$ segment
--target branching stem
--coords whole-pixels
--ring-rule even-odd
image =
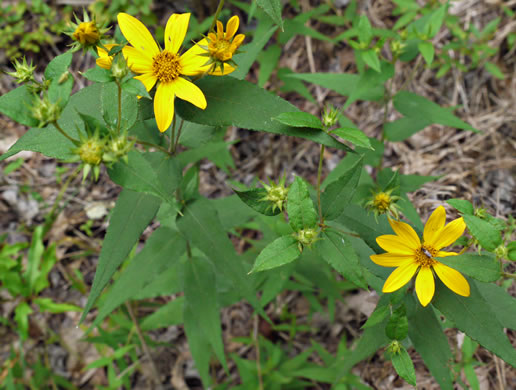
[[[320,219],[320,223],[322,224],[324,223],[324,219],[322,214],[321,197],[321,181],[322,169],[323,161],[324,157],[325,145],[321,145],[320,150],[319,163],[318,167],[317,182],[317,198],[318,208]]]

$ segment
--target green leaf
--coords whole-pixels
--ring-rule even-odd
[[[377,54],[375,50],[373,49],[368,49],[370,50],[361,51],[359,52],[364,62],[370,67],[377,72],[381,72],[381,64]]]
[[[98,67],[100,66],[96,66],[94,67],[89,69],[85,72],[82,75],[87,79],[94,82],[103,83],[115,81],[112,75],[110,70],[105,69]]]
[[[369,138],[360,130],[355,128],[347,127],[342,127],[331,131],[331,134],[335,135],[343,139],[351,142],[352,144],[369,149],[374,150],[374,149],[371,145]]]
[[[433,304],[439,311],[454,323],[456,327],[478,342],[484,347],[497,355],[507,363],[516,368],[516,351],[507,337],[502,326],[498,320],[497,315],[486,301],[479,291],[475,282],[470,280],[471,293],[469,297],[463,297],[456,294],[450,290],[438,280]]]
[[[206,97],[208,104],[206,109],[202,110],[182,100],[176,101],[176,109],[181,118],[196,123],[215,126],[234,126],[247,129],[299,137],[311,140],[318,143],[344,150],[351,150],[347,146],[340,143],[323,131],[315,129],[285,126],[271,119],[285,112],[299,112],[297,108],[286,101],[244,80],[237,80],[231,77],[205,77],[196,83]]]
[[[263,188],[255,188],[247,191],[238,191],[234,189],[233,190],[244,203],[256,211],[262,214],[269,216],[273,216],[281,213],[280,208],[274,207],[272,202],[263,200],[267,195],[267,191]]]
[[[489,251],[494,251],[502,242],[501,233],[497,230],[488,222],[480,218],[473,215],[464,215],[463,217],[466,224],[471,235],[475,237],[483,248]]]
[[[419,353],[425,364],[442,389],[447,390],[453,390],[454,388],[451,376],[451,372],[450,368],[453,361],[453,358],[447,338],[432,307],[431,306],[423,307],[416,301],[413,295],[406,295],[405,300],[409,324],[408,335],[415,349]]]
[[[109,224],[100,255],[92,287],[80,321],[82,322],[100,294],[109,281],[119,266],[125,259],[138,240],[143,231],[154,217],[158,210],[161,202],[155,197],[146,194],[138,193],[128,190],[123,190],[120,194],[111,216]]]
[[[297,239],[289,235],[278,238],[264,248],[257,257],[253,266],[250,272],[257,272],[272,269],[289,263],[297,259],[301,255],[298,245]]]
[[[421,188],[425,183],[437,180],[441,176],[427,176],[417,175],[400,175],[400,191],[406,193],[415,191]]]
[[[111,179],[116,183],[125,188],[139,192],[148,193],[156,196],[167,202],[175,200],[174,196],[174,192],[180,184],[181,176],[181,170],[175,159],[160,152],[148,152],[144,153],[134,150],[128,153],[128,163],[121,161],[117,162],[108,172]]]
[[[32,117],[31,107],[33,106],[33,102],[36,98],[28,89],[27,85],[23,85],[1,96],[0,97],[0,112],[18,123],[28,126],[38,126],[38,121]],[[36,129],[39,131],[44,131],[40,129]]]
[[[397,340],[402,341],[407,337],[408,333],[408,319],[406,315],[406,308],[402,305],[397,309],[393,312],[387,323],[385,330],[386,335],[392,340]]]
[[[383,61],[381,63],[381,68],[379,72],[373,69],[368,69],[360,75],[355,88],[349,96],[342,110],[344,110],[357,100],[364,100],[363,96],[368,94],[369,91],[380,86],[383,88],[384,83],[389,79],[394,76],[394,66],[390,63]],[[382,89],[382,99],[384,96],[384,89]]]
[[[405,348],[402,345],[400,351],[397,353],[392,354],[391,359],[393,366],[400,377],[407,381],[410,385],[416,386],[416,377],[414,365],[411,358]]]
[[[363,160],[361,157],[352,167],[341,175],[339,179],[333,182],[327,186],[321,197],[322,211],[324,218],[329,220],[333,220],[339,217],[340,215],[350,202],[354,194],[359,181],[363,165]]]
[[[285,125],[295,127],[302,127],[318,129],[323,129],[323,127],[320,119],[313,115],[309,113],[300,111],[302,112],[287,112],[283,113],[272,119],[277,121]]]
[[[320,256],[337,271],[349,281],[362,288],[367,289],[367,284],[364,279],[357,255],[347,238],[331,230],[326,230],[323,234],[321,240],[316,241],[316,248]]]
[[[152,234],[141,251],[130,260],[129,264],[123,271],[120,276],[113,284],[111,288],[105,295],[92,327],[97,326],[120,305],[133,298],[140,292],[149,286],[164,273],[178,262],[183,254],[186,252],[186,244],[184,239],[178,232],[166,227],[160,227]]]
[[[161,307],[153,313],[144,319],[141,324],[141,329],[146,331],[160,328],[164,328],[168,327],[172,325],[181,325],[184,321],[183,317],[184,303],[184,296],[178,297],[170,301]]]
[[[296,177],[294,181],[289,188],[287,206],[287,213],[289,217],[289,222],[295,232],[299,231],[306,228],[313,228],[317,223],[317,213],[314,207],[313,202],[309,194],[308,187],[305,181],[299,177]]]
[[[507,293],[503,288],[491,283],[485,283],[477,282],[476,284],[480,293],[484,298],[487,303],[492,309],[498,319],[504,328],[508,328],[516,330],[516,298]]]
[[[257,4],[265,11],[278,26],[283,30],[283,21],[281,15],[282,11],[282,7],[281,0],[257,0]]]
[[[508,244],[507,243],[508,256],[507,254],[508,259],[512,261],[516,261],[516,241],[513,241]]]
[[[183,216],[177,220],[177,225],[179,229],[190,242],[204,253],[208,259],[212,261],[217,269],[221,271],[233,285],[233,289],[241,297],[246,298],[262,316],[267,317],[260,305],[252,284],[252,279],[248,276],[243,263],[236,253],[232,243],[229,239],[220,221],[215,208],[208,200],[201,198],[186,206],[183,212]]]
[[[274,44],[269,46],[266,50],[262,51],[258,57],[259,66],[260,66],[259,70],[258,81],[257,83],[260,88],[263,88],[278,65],[279,59],[282,52],[281,48],[278,44]]]
[[[298,74],[290,74],[286,77],[298,79],[324,87],[334,91],[343,96],[351,96],[357,88],[361,76],[355,74],[341,73],[300,73]],[[382,84],[378,84],[369,89],[365,89],[361,90],[357,98],[361,100],[376,101],[381,100],[384,95],[384,87]]]
[[[423,129],[432,124],[430,120],[416,116],[411,117],[404,117],[391,122],[386,122],[384,125],[384,130],[386,138],[391,141],[397,142],[402,141],[408,138]]]
[[[22,340],[27,340],[28,336],[29,325],[28,316],[34,312],[26,301],[21,301],[15,308],[15,313],[14,318],[17,324],[17,330],[19,333]]]
[[[64,303],[55,303],[52,299],[48,298],[43,298],[39,297],[34,299],[34,303],[38,305],[40,309],[40,312],[46,312],[55,314],[75,311],[78,312],[82,311],[82,309],[76,305]]]
[[[466,253],[461,255],[438,258],[438,261],[465,274],[483,282],[492,282],[498,280],[501,276],[499,263],[493,257],[485,255],[481,256],[469,253]]]
[[[59,78],[63,73],[67,71],[71,63],[73,56],[72,52],[69,51],[55,57],[47,66],[44,72],[45,78],[48,80],[55,78]]]
[[[473,215],[474,211],[474,209],[473,205],[469,201],[462,199],[448,199],[446,202],[452,206],[464,215]]]
[[[492,75],[497,78],[501,80],[505,79],[505,75],[500,69],[497,65],[491,62],[486,62],[484,65],[485,69]]]
[[[145,87],[143,83],[139,80],[132,78],[122,84],[122,90],[127,92],[132,95],[137,96],[144,97],[148,99],[152,99]]]
[[[35,228],[32,238],[31,247],[30,245],[28,256],[28,264],[27,269],[24,275],[24,278],[28,283],[31,293],[35,291],[34,287],[36,282],[40,274],[40,266],[43,255],[44,250],[43,239],[43,225],[40,225]]]
[[[360,18],[357,25],[358,35],[360,42],[368,45],[371,41],[373,37],[373,34],[372,27],[368,18],[366,15],[360,15]]]
[[[393,100],[395,108],[404,115],[410,117],[416,117],[431,123],[436,123],[451,127],[478,132],[478,130],[455,116],[447,109],[441,107],[435,103],[417,94],[406,91],[401,91],[395,95]]]
[[[101,111],[104,119],[108,125],[115,129],[118,127],[118,105],[119,93],[117,84],[114,82],[101,84],[102,90],[100,98],[101,100]],[[123,89],[121,91],[121,121],[120,126],[121,130],[130,129],[134,124],[137,118],[138,112],[138,100],[136,96]]]
[[[418,43],[418,48],[423,57],[428,65],[431,65],[433,61],[434,57],[434,47],[432,43],[427,41],[422,41]]]

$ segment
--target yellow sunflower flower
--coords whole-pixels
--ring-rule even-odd
[[[202,109],[206,108],[207,103],[203,92],[194,84],[182,76],[193,76],[204,72],[195,52],[190,50],[180,55],[179,50],[184,40],[189,22],[190,14],[172,14],[167,22],[165,30],[165,49],[161,50],[146,27],[135,18],[125,13],[118,13],[118,22],[122,33],[131,46],[124,46],[123,53],[131,70],[141,75],[134,77],[142,82],[149,92],[158,81],[154,102],[154,112],[160,133],[166,131],[171,124],[174,114],[174,101],[176,96],[193,104]]]
[[[226,26],[226,32],[224,32],[224,27],[222,23],[217,20],[217,33],[211,32],[208,35],[208,50],[211,57],[220,61],[224,62],[232,59],[232,57],[235,52],[242,43],[245,37],[242,33],[235,36],[239,26],[239,19],[237,15],[231,17]]]
[[[386,293],[396,291],[409,282],[416,273],[415,290],[421,304],[426,307],[432,299],[435,291],[434,272],[449,289],[461,296],[470,296],[470,287],[466,279],[457,271],[439,262],[435,257],[457,256],[457,253],[441,251],[441,249],[454,243],[463,233],[466,227],[463,217],[456,219],[445,226],[446,214],[444,207],[440,206],[431,215],[424,228],[423,243],[411,226],[406,223],[389,219],[390,224],[396,235],[380,235],[376,240],[379,246],[388,252],[383,254],[370,256],[371,260],[378,265],[386,267],[397,267],[390,275],[385,282],[382,291]]]

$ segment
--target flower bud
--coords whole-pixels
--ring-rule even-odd
[[[87,45],[91,46],[97,44],[100,40],[100,35],[99,30],[96,25],[92,20],[88,22],[83,22],[78,25],[74,32],[72,36],[74,40],[78,41],[81,45],[85,46]]]
[[[120,159],[127,160],[127,155],[132,148],[135,142],[129,140],[126,135],[122,135],[112,139],[106,144],[104,155],[103,153],[102,159],[104,162],[109,164],[117,161]]]
[[[104,142],[96,137],[88,139],[81,144],[78,149],[77,152],[81,160],[86,164],[94,166],[99,165],[102,161],[104,150]]]
[[[395,203],[401,198],[398,196],[391,195],[393,189],[386,191],[381,191],[374,193],[372,197],[365,205],[365,207],[373,211],[376,217],[386,213],[390,213],[394,218],[399,219],[398,211],[400,207]]]
[[[318,232],[316,229],[312,228],[308,228],[300,230],[296,234],[296,238],[302,246],[312,247],[311,246],[315,241],[317,241]]]
[[[5,72],[9,75],[15,78],[17,83],[23,83],[34,80],[33,74],[36,67],[32,65],[32,60],[29,64],[24,56],[22,63],[15,60],[14,64],[15,72]]]
[[[37,127],[44,127],[50,123],[56,122],[59,118],[61,113],[61,109],[58,103],[54,103],[50,102],[49,97],[45,95],[44,97],[36,99],[32,108],[32,116],[39,122]]]
[[[289,188],[285,187],[285,183],[286,177],[284,176],[279,180],[278,185],[269,179],[269,185],[262,182],[262,184],[267,191],[267,195],[260,200],[271,202],[272,204],[273,212],[277,208],[282,212],[285,201],[286,202]]]
[[[337,122],[340,113],[338,109],[331,105],[327,105],[324,110],[323,113],[322,118],[322,122],[325,128],[328,129],[334,126]]]
[[[121,80],[122,79],[128,74],[130,70],[124,57],[120,54],[115,57],[115,59],[112,63],[111,68],[111,73],[117,80]]]

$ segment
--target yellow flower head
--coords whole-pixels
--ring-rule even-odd
[[[204,93],[194,84],[184,76],[193,76],[204,73],[202,62],[194,50],[190,49],[183,54],[179,54],[179,50],[184,40],[189,22],[190,14],[172,14],[167,22],[165,30],[165,48],[161,50],[146,27],[135,18],[125,13],[118,13],[118,19],[119,27],[130,45],[124,47],[123,54],[131,70],[140,75],[135,77],[142,82],[149,92],[157,82],[158,83],[154,100],[154,112],[160,133],[166,131],[171,124],[174,114],[174,101],[176,96],[193,104],[201,109],[205,109],[207,104]]]
[[[75,40],[79,42],[83,45],[93,45],[99,42],[101,35],[94,21],[86,21],[79,24],[75,30],[72,36]]]
[[[224,27],[222,23],[217,20],[217,33],[211,32],[208,35],[208,50],[212,59],[224,62],[231,60],[233,55],[242,43],[245,37],[242,33],[235,36],[239,26],[239,18],[235,14],[228,22],[226,26],[226,32],[224,32]]]
[[[383,213],[384,213],[388,210],[390,205],[392,201],[391,197],[388,193],[382,192],[380,192],[374,196],[373,201],[373,206],[379,211]]]
[[[458,255],[456,253],[441,251],[441,249],[454,243],[463,233],[466,227],[463,217],[456,219],[445,226],[446,214],[444,207],[440,206],[431,214],[424,228],[423,243],[411,226],[406,223],[390,219],[389,222],[396,235],[384,235],[377,237],[376,241],[381,248],[388,252],[383,254],[370,256],[371,260],[378,265],[386,267],[396,267],[385,282],[382,291],[386,293],[396,291],[409,282],[416,273],[415,290],[421,304],[426,307],[432,299],[435,291],[434,272],[449,289],[462,296],[470,296],[470,287],[466,279],[457,271],[439,262],[435,257],[442,257]]]

